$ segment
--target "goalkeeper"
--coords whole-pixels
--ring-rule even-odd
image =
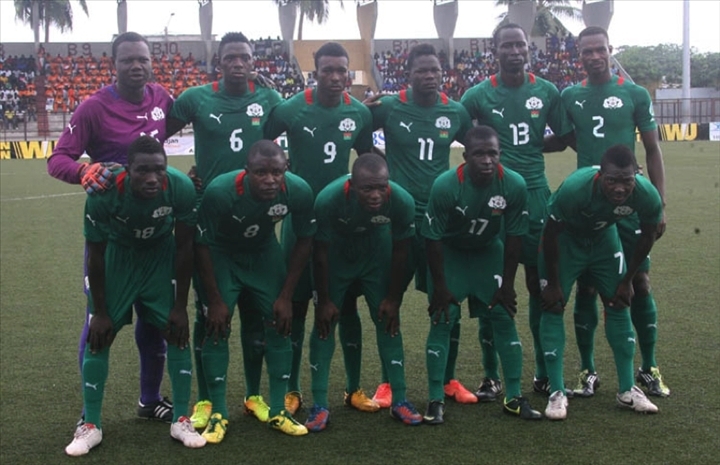
[[[49,158],[47,167],[50,175],[62,181],[73,184],[82,184],[88,195],[112,187],[112,175],[109,168],[116,164],[126,164],[128,148],[131,142],[141,135],[147,134],[162,142],[166,136],[166,118],[172,106],[172,98],[161,85],[149,83],[152,70],[150,53],[147,40],[137,33],[128,32],[118,36],[112,44],[112,59],[117,78],[117,82],[98,91],[80,105],[63,131],[55,149]],[[135,330],[135,338],[140,354],[140,398],[137,411],[140,417],[171,422],[173,417],[172,404],[160,395],[160,388],[166,355],[166,345],[160,330],[139,318]],[[81,335],[78,356],[81,368],[88,332],[87,307],[85,321]],[[76,163],[85,151],[90,157],[90,163]],[[84,292],[88,293],[86,267]],[[137,314],[143,314],[139,304],[135,304]]]

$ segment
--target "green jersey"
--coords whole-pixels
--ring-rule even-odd
[[[460,249],[480,249],[493,242],[498,237],[504,225],[505,234],[509,236],[522,236],[528,233],[527,199],[528,195],[525,182],[519,174],[498,164],[496,175],[488,186],[477,187],[468,177],[466,164],[463,163],[455,169],[446,171],[433,183],[429,205],[422,224],[422,234],[426,239],[441,240],[448,245]]]
[[[275,230],[276,224],[288,215],[292,213],[292,226],[297,237],[308,237],[314,235],[316,226],[313,210],[313,196],[309,185],[299,177],[289,173],[285,173],[285,181],[276,197],[268,201],[258,201],[252,197],[245,169],[219,175],[206,189],[199,209],[196,242],[207,245],[212,249],[231,254],[238,253],[244,254],[262,251],[266,246],[276,241]]]
[[[430,107],[423,107],[416,104],[412,97],[412,89],[402,90],[399,94],[380,98],[380,105],[372,107],[374,129],[383,128],[386,147],[386,155],[390,177],[408,191],[416,201],[416,215],[420,218],[425,210],[433,181],[441,174],[448,169],[451,144],[453,140],[462,142],[467,131],[472,125],[469,115],[459,103],[451,100],[443,93],[439,93],[436,104]]]
[[[414,221],[415,205],[413,199],[407,191],[394,182],[390,181],[384,202],[379,211],[369,212],[361,208],[354,192],[350,187],[349,176],[344,176],[331,183],[319,193],[315,202],[315,210],[317,218],[318,228],[316,240],[328,242],[337,237],[348,238],[371,235],[389,224],[393,240],[398,241],[415,236],[415,225]]]
[[[290,170],[308,182],[316,196],[328,183],[349,172],[350,150],[354,148],[358,154],[369,152],[372,148],[372,121],[370,112],[367,107],[347,93],[343,93],[340,104],[330,108],[322,106],[317,100],[317,90],[307,89],[275,107],[264,130],[266,139],[274,139],[284,132],[287,134]]]
[[[168,165],[166,181],[158,195],[150,199],[144,199],[134,196],[131,190],[130,179],[124,169],[117,172],[115,179],[115,188],[100,194],[87,196],[85,207],[84,234],[88,242],[109,242],[132,249],[148,249],[157,245],[162,241],[172,236],[176,220],[192,227],[196,225],[196,196],[193,184],[187,175]]]
[[[641,175],[635,175],[636,185],[630,197],[621,205],[612,204],[602,192],[599,179],[600,175],[598,167],[589,167],[579,169],[566,178],[559,188],[550,198],[548,208],[550,217],[554,220],[565,224],[565,230],[573,236],[584,239],[592,239],[600,236],[604,230],[630,215],[637,213],[641,224],[659,224],[662,218],[662,203],[658,192],[651,182]]]
[[[272,109],[283,100],[275,90],[257,86],[252,81],[248,82],[248,90],[244,95],[238,96],[228,95],[225,91],[223,81],[219,80],[209,84],[190,88],[183,92],[174,103],[170,116],[186,123],[193,123],[195,159],[197,174],[205,187],[219,175],[232,171],[245,168],[249,148],[257,141],[263,138],[263,127],[267,120]]]
[[[497,74],[469,89],[462,97],[461,101],[477,124],[492,126],[498,134],[501,150],[501,161],[504,166],[521,174],[526,181],[528,189],[535,189],[547,186],[543,148],[546,125],[558,136],[563,136],[573,130],[562,107],[559,92],[553,84],[530,73],[526,73],[525,82],[519,87],[507,87]]]
[[[657,130],[650,96],[646,89],[617,76],[613,76],[609,82],[599,85],[593,85],[586,80],[564,90],[561,96],[564,107],[575,129],[577,149],[577,168],[599,165],[604,152],[613,145],[622,144],[635,151],[636,128],[641,132]]]

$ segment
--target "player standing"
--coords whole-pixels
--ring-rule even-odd
[[[563,312],[573,283],[583,272],[598,290],[605,306],[605,332],[613,353],[617,371],[619,388],[617,402],[619,406],[643,413],[656,413],[658,409],[633,382],[633,359],[635,348],[635,337],[628,308],[633,294],[633,278],[652,248],[663,213],[662,201],[658,192],[649,181],[636,173],[635,157],[630,149],[623,145],[614,145],[603,154],[600,167],[582,168],[570,175],[552,196],[548,206],[549,216],[544,230],[539,264],[541,268],[543,309],[540,332],[551,392],[545,413],[550,420],[564,420],[567,415],[567,401],[564,388],[563,369],[565,338]],[[627,262],[615,224],[634,213],[639,217],[641,233],[632,255]]]
[[[582,82],[563,91],[561,99],[576,130],[563,140],[577,150],[577,168],[598,165],[605,150],[616,144],[622,144],[635,151],[636,129],[640,132],[646,155],[646,165],[650,180],[657,189],[664,204],[664,164],[650,97],[647,90],[621,77],[612,75],[609,60],[612,51],[606,30],[598,27],[588,27],[578,37],[579,54],[588,78]],[[635,378],[647,391],[649,395],[667,397],[671,390],[664,384],[655,356],[657,336],[657,308],[651,289],[649,275],[650,260],[648,256],[633,279],[634,294],[630,309],[642,357],[642,365]],[[598,379],[594,363],[594,336],[598,321],[597,292],[581,278],[578,282],[574,314],[576,338],[581,357],[581,372],[575,394],[585,397],[592,396]],[[636,214],[617,222],[625,256],[632,256],[638,240],[639,222]],[[658,239],[665,230],[665,219],[659,224]],[[553,149],[565,149],[561,144]]]
[[[161,85],[149,83],[152,71],[150,51],[147,40],[137,33],[128,32],[119,35],[112,44],[112,60],[116,75],[116,83],[101,89],[81,104],[73,114],[48,161],[47,171],[53,177],[71,184],[81,184],[89,194],[102,191],[112,186],[113,174],[108,168],[115,164],[123,165],[127,163],[128,147],[138,136],[147,134],[161,141],[165,141],[165,120],[172,106],[172,98]],[[172,403],[160,395],[160,391],[166,355],[166,345],[160,331],[140,317],[135,327],[135,338],[140,354],[140,397],[137,410],[138,416],[170,422],[173,418]],[[80,339],[78,357],[82,369],[88,332],[88,317],[86,317]],[[90,157],[91,163],[76,163],[85,151]],[[142,313],[142,305],[136,305],[136,312]],[[84,289],[87,295],[88,290],[86,277]]]
[[[371,109],[374,129],[383,128],[390,178],[409,192],[415,200],[416,237],[411,248],[410,258],[411,268],[408,273],[405,288],[415,274],[416,289],[427,293],[427,266],[424,241],[420,234],[420,229],[427,206],[431,186],[434,180],[449,168],[450,147],[453,141],[461,142],[472,124],[466,110],[458,103],[449,99],[444,93],[439,92],[442,70],[435,48],[429,44],[419,44],[412,48],[408,56],[406,67],[412,87],[395,95],[382,97]],[[452,329],[448,370],[445,376],[445,394],[462,403],[475,403],[478,399],[456,379],[454,371],[459,341],[460,327],[458,322]],[[378,387],[374,399],[383,407],[389,407],[392,389],[383,371],[383,383]]]
[[[198,195],[200,201],[205,187],[219,175],[244,168],[246,164],[249,148],[257,141],[263,138],[263,127],[267,123],[270,111],[283,100],[275,90],[260,86],[249,78],[254,71],[253,51],[249,41],[242,33],[232,32],[222,36],[218,50],[221,79],[206,85],[189,88],[178,97],[168,121],[168,133],[173,134],[189,123],[193,123],[196,167],[192,172],[196,185],[200,187]],[[241,338],[246,386],[245,408],[263,422],[268,420],[268,407],[260,394],[260,385],[263,358],[262,347],[263,330],[260,320],[251,317],[260,314],[243,308],[246,302],[240,301]],[[215,411],[209,400],[208,388],[205,382],[202,348],[206,322],[202,307],[207,307],[207,302],[196,301],[196,318],[193,334],[193,342],[198,382],[198,402],[195,406],[192,418],[194,426],[199,429],[207,428],[210,417]]]
[[[521,260],[525,268],[526,285],[529,292],[529,321],[534,343],[535,361],[535,375],[533,385],[534,391],[548,393],[547,374],[539,341],[539,327],[542,310],[537,268],[537,252],[545,214],[547,200],[550,194],[542,151],[545,129],[548,124],[555,134],[564,135],[572,130],[562,109],[559,91],[552,83],[524,71],[528,58],[527,34],[518,24],[508,23],[497,28],[493,34],[494,52],[500,68],[499,73],[476,85],[464,94],[461,101],[477,124],[492,126],[499,135],[502,165],[521,174],[527,184],[528,193],[529,231],[523,239],[523,251]],[[492,345],[487,343],[492,340],[485,321],[481,320],[480,334],[485,372],[485,377],[476,393],[481,400],[493,400],[502,390],[497,370],[496,353]]]
[[[192,379],[192,362],[188,345],[189,334],[187,299],[193,266],[193,240],[196,218],[194,186],[186,175],[167,165],[167,158],[161,143],[149,136],[141,136],[130,145],[127,156],[127,168],[115,177],[115,188],[105,193],[87,197],[85,209],[85,235],[87,243],[87,265],[90,290],[88,305],[91,315],[82,370],[85,423],[77,428],[74,439],[64,450],[71,456],[85,455],[102,441],[101,411],[105,384],[108,375],[109,349],[118,331],[132,320],[132,304],[137,301],[143,304],[137,309],[143,319],[161,331],[170,343],[167,352],[168,368],[175,405],[170,434],[189,448],[201,448],[206,442],[193,428],[187,415]]]
[[[377,344],[385,371],[388,375],[393,390],[391,415],[407,425],[418,425],[422,418],[406,397],[403,342],[400,330],[399,310],[404,290],[404,276],[410,240],[415,236],[414,201],[408,192],[389,180],[386,161],[380,155],[368,153],[355,160],[350,177],[344,176],[332,182],[318,194],[315,204],[318,230],[314,243],[314,278],[317,296],[315,324],[310,341],[310,361],[314,404],[305,423],[310,431],[318,432],[325,429],[329,420],[328,379],[335,343],[335,329],[339,314],[338,307],[345,301],[347,293],[359,291],[365,296],[376,331]]]
[[[451,329],[461,316],[460,303],[468,296],[474,296],[479,305],[471,307],[471,316],[479,316],[473,312],[484,314],[483,319],[490,322],[493,341],[502,363],[507,393],[503,405],[503,411],[526,419],[540,419],[543,415],[531,408],[527,399],[521,396],[522,348],[515,325],[516,301],[514,281],[522,249],[522,239],[527,233],[527,190],[523,178],[517,173],[499,164],[500,151],[497,133],[489,126],[479,126],[468,130],[465,139],[464,163],[438,177],[433,185],[422,229],[425,238],[429,270],[429,287],[431,324],[426,347],[426,355],[429,389],[429,404],[423,420],[430,425],[444,423],[443,378],[446,368]],[[501,232],[505,233],[505,245],[502,240]]]
[[[290,435],[307,435],[307,429],[295,421],[284,405],[292,358],[290,335],[292,319],[291,297],[303,268],[309,259],[313,234],[316,228],[313,210],[313,191],[301,178],[286,172],[287,161],[281,148],[271,141],[261,140],[250,146],[246,169],[233,171],[219,176],[206,188],[199,211],[196,256],[197,269],[202,286],[198,289],[201,301],[207,303],[205,340],[202,344],[203,374],[213,412],[203,436],[211,443],[221,443],[227,430],[226,380],[229,354],[228,339],[233,311],[241,295],[257,315],[249,315],[253,319],[262,321],[265,357],[269,376],[270,400],[268,426]],[[275,233],[276,224],[290,214],[297,239],[287,267]]]
[[[289,99],[274,110],[266,127],[265,138],[274,139],[285,131],[287,135],[290,170],[308,182],[315,196],[332,181],[348,173],[351,149],[355,149],[358,154],[369,152],[372,148],[372,124],[370,112],[363,104],[345,92],[349,62],[347,51],[337,42],[327,42],[316,51],[314,57],[317,84],[315,89],[309,88]],[[346,383],[345,402],[358,410],[373,412],[378,410],[379,406],[365,395],[360,385],[362,333],[354,295],[349,293],[342,307],[340,326],[340,338],[346,366]],[[291,377],[289,381],[288,410],[294,413],[302,402],[299,373],[305,334],[305,324],[309,301],[313,291],[309,262],[293,295],[293,326],[292,330],[293,362]],[[295,243],[290,222],[284,222],[280,240],[287,255]]]

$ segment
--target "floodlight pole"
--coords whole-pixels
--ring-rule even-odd
[[[171,12],[165,26],[164,31],[165,40],[166,48],[166,53],[169,57],[169,41],[168,28],[171,21],[175,14],[174,12]]]
[[[690,61],[690,26],[689,22],[690,0],[683,0],[683,46],[682,69],[682,124],[690,123],[691,102],[690,97],[691,82]]]

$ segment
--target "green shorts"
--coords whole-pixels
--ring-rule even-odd
[[[137,306],[138,317],[158,328],[165,329],[169,314],[175,302],[175,242],[173,237],[169,236],[154,247],[143,250],[136,250],[108,242],[105,257],[105,294],[107,310],[116,333],[125,325],[132,323],[132,306],[135,301],[143,304]],[[92,293],[88,293],[88,301],[90,313],[94,313]]]
[[[292,302],[306,302],[313,298],[313,291],[314,289],[311,270],[312,266],[310,260],[303,270],[293,294]],[[281,226],[281,236],[280,240],[286,263],[289,263],[289,259],[296,242],[296,236],[292,227],[291,215],[287,215],[284,219]]]
[[[538,263],[538,252],[547,212],[547,205],[550,194],[550,189],[546,187],[536,189],[528,190],[528,202],[527,206],[528,216],[528,234],[523,237],[522,246],[522,252],[520,262],[529,267],[536,267]]]
[[[468,250],[455,248],[443,243],[443,249],[444,269],[446,281],[449,290],[459,303],[469,297],[474,297],[473,302],[479,302],[483,305],[470,305],[470,318],[477,318],[480,314],[480,310],[488,305],[499,288],[501,283],[504,265],[504,249],[501,239],[496,239],[480,250]],[[432,296],[432,280],[428,271],[428,295]]]
[[[340,309],[346,297],[356,297],[364,295],[369,308],[373,311],[377,311],[382,300],[386,297],[390,279],[390,272],[392,252],[392,237],[389,225],[367,236],[348,238],[334,238],[329,244],[328,250],[329,268],[329,291],[332,302]]]
[[[415,289],[424,293],[428,293],[428,283],[427,279],[428,269],[425,244],[425,239],[421,234],[422,219],[415,219],[415,235],[411,240],[406,271],[406,278],[404,287],[407,288],[414,276],[415,282]]]
[[[631,260],[634,254],[635,248],[641,233],[639,216],[635,213],[618,222],[617,227],[625,256],[627,260]],[[638,269],[638,272],[648,272],[650,268],[650,257],[647,256]]]
[[[264,249],[250,253],[236,254],[229,254],[221,250],[211,249],[211,258],[217,286],[223,300],[229,310],[232,318],[235,308],[240,300],[244,307],[261,313],[264,320],[268,321],[272,320],[273,305],[280,293],[286,277],[286,266],[282,251],[277,241],[271,241]],[[206,312],[207,298],[201,282],[196,282],[196,289],[200,302],[204,303],[203,308]]]
[[[560,283],[565,301],[569,299],[573,283],[582,275],[584,282],[595,287],[603,298],[611,298],[615,293],[618,285],[626,272],[625,258],[616,227],[613,225],[602,232],[598,237],[591,239],[581,239],[573,237],[565,232],[561,233],[558,238],[559,248],[559,273]],[[547,277],[544,255],[541,251],[538,265],[541,282],[541,288],[545,288]]]

